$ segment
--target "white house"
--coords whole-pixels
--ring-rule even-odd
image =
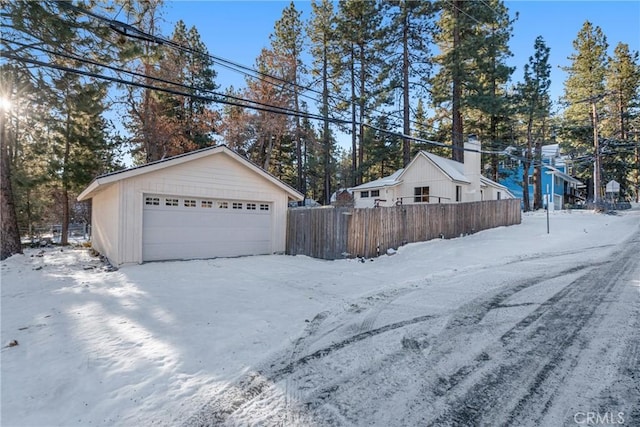
[[[481,161],[480,142],[471,136],[464,146],[464,163],[441,157],[425,151],[420,151],[404,169],[400,169],[386,177],[354,187],[350,189],[353,193],[356,208],[367,208],[379,206],[392,206],[401,204],[424,203],[450,203],[515,198],[506,187],[481,175]]]
[[[105,256],[115,265],[161,260],[190,259],[278,253],[285,251],[287,206],[290,200],[302,200],[304,196],[225,146],[215,146],[98,177],[78,196],[79,201],[92,199],[92,247]]]

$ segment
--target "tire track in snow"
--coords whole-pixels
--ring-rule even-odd
[[[339,350],[377,335],[430,319],[434,316],[420,316],[374,329],[370,329],[382,311],[394,300],[418,289],[413,285],[392,289],[388,289],[358,299],[349,304],[341,315],[331,317],[330,310],[320,313],[310,321],[302,335],[295,340],[288,356],[272,359],[268,368],[258,369],[248,374],[232,386],[228,388],[186,421],[184,426],[224,425],[237,413],[242,411],[244,407],[257,401],[271,401],[267,404],[276,405],[279,413],[279,421],[274,420],[274,424],[290,425],[302,422],[299,402],[304,401],[303,390],[318,387],[305,385],[304,382],[315,383],[313,370],[310,366],[312,362],[326,357]],[[366,313],[356,330],[361,331],[314,351],[309,350],[318,340],[346,325],[345,319],[361,313]],[[274,385],[284,381],[284,395],[282,399],[273,398],[273,394],[281,393]],[[262,406],[261,410],[268,412],[273,409]]]
[[[591,269],[553,296],[500,337],[500,346],[492,346],[491,351],[498,358],[499,364],[488,360],[487,366],[474,366],[471,370],[480,370],[480,377],[474,377],[470,384],[465,384],[466,389],[456,392],[452,387],[446,392],[455,395],[448,399],[447,410],[433,421],[433,425],[491,424],[504,419],[504,425],[519,425],[536,424],[533,415],[541,419],[549,409],[556,392],[577,362],[581,351],[575,340],[591,319],[596,309],[621,282],[620,278],[635,266],[633,257],[640,249],[638,243],[629,245],[620,252],[611,256],[612,262],[600,264],[600,269]],[[455,379],[454,387],[462,382]]]
[[[437,375],[437,369],[450,354],[451,347],[445,344],[452,338],[471,333],[481,320],[492,310],[504,307],[507,299],[521,291],[545,281],[583,271],[589,271],[593,264],[585,264],[509,285],[488,296],[482,296],[456,310],[441,332],[434,337],[423,336],[424,340],[403,340],[399,350],[385,356],[380,363],[346,374],[331,375],[326,369],[317,374],[313,365],[324,360],[339,359],[339,350],[366,342],[368,338],[413,325],[419,325],[437,317],[430,315],[419,316],[371,329],[381,311],[394,299],[410,291],[397,290],[385,291],[391,300],[383,298],[378,302],[370,296],[355,301],[353,312],[323,319],[322,325],[309,333],[305,332],[294,344],[289,356],[249,375],[215,399],[200,412],[189,420],[186,425],[199,425],[224,424],[233,418],[233,414],[257,402],[271,401],[277,406],[277,400],[271,399],[276,384],[285,381],[287,395],[292,396],[284,407],[270,407],[268,412],[278,414],[277,420],[311,420],[318,423],[354,419],[344,416],[345,405],[335,396],[340,393],[345,394],[353,385],[377,377],[382,378],[381,383],[392,378],[395,363],[411,363],[424,374],[424,381],[433,380],[424,392],[424,396],[431,396],[437,405],[447,404],[447,395],[455,392],[462,397],[466,392],[459,387],[468,387],[468,382],[491,367],[494,354],[488,350],[483,352],[449,376]],[[370,305],[355,334],[311,352],[311,346],[321,338],[344,326],[343,320],[361,312],[358,303],[365,307]],[[500,342],[502,346],[526,332],[538,320],[531,318],[510,330]],[[469,409],[456,415],[460,419],[473,418],[474,408],[473,400],[469,400]],[[301,387],[300,379],[309,379],[309,388]],[[425,421],[413,414],[409,414],[408,420]],[[430,343],[428,351],[423,350],[427,337]],[[544,313],[540,306],[536,314],[539,319]],[[529,262],[536,258],[527,258],[518,262]],[[423,398],[414,404],[418,406],[425,402]],[[286,414],[295,414],[288,419]],[[446,415],[451,413],[439,411]]]

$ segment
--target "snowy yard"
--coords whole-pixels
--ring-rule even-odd
[[[267,256],[131,265],[110,273],[84,249],[33,249],[2,262],[1,273],[1,422],[2,426],[189,425],[488,425],[585,425],[591,415],[626,425],[640,425],[640,256],[640,210],[636,209],[611,215],[575,211],[551,213],[549,235],[544,213],[524,214],[522,224],[490,230],[461,238],[406,245],[396,254],[362,262],[358,260],[324,261],[306,257]]]

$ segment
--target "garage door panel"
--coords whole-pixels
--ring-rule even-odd
[[[159,199],[159,205],[145,205],[143,217],[143,261],[222,257],[271,253],[272,249],[272,212],[271,205],[264,202],[250,202],[251,210],[247,209],[247,201],[237,202],[244,209],[232,209],[233,201],[227,201],[229,209],[217,208],[218,200],[198,199],[195,207],[185,207],[184,198],[173,196],[169,197],[179,200],[178,206],[164,206],[164,200],[170,196],[153,196]]]

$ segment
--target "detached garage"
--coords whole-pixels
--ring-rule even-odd
[[[191,259],[279,253],[285,251],[287,206],[289,201],[303,200],[301,194],[225,146],[216,146],[98,177],[78,197],[79,201],[92,199],[92,244],[94,249],[106,256],[113,265],[150,261]]]

